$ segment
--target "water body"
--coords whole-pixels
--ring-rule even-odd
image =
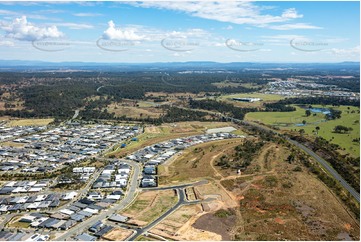
[[[326,114],[330,114],[331,113],[329,109],[325,108],[310,108],[306,110],[309,110],[313,113],[322,113],[326,115]]]

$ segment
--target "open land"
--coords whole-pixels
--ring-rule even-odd
[[[333,108],[342,111],[341,118],[333,120],[325,120],[325,115],[321,113],[312,114],[308,117],[305,116],[305,109],[295,106],[297,111],[291,112],[267,112],[248,113],[246,116],[246,120],[259,122],[277,127],[283,130],[289,130],[299,131],[300,129],[304,129],[307,135],[313,138],[320,136],[324,138],[332,143],[337,144],[345,151],[357,157],[360,155],[359,142],[353,142],[353,139],[356,139],[360,137],[359,123],[360,119],[359,108],[357,107],[342,106],[338,107],[327,106],[311,105],[316,108]],[[353,129],[351,132],[342,134],[336,133],[333,130],[336,125],[342,125]],[[301,125],[304,119],[307,125],[297,126]],[[317,134],[316,130],[317,126],[320,128]]]
[[[230,153],[235,144],[223,142],[206,144],[193,147],[183,152],[182,156],[170,163],[166,169],[160,170],[160,184],[176,184],[207,177],[211,183],[194,188],[199,198],[216,197],[216,201],[198,206],[198,212],[188,216],[179,211],[171,216],[178,217],[174,221],[169,217],[152,230],[157,233],[182,239],[223,240],[279,240],[283,239],[294,240],[311,240],[317,238],[317,240],[334,240],[346,235],[358,241],[359,235],[359,224],[347,211],[339,200],[323,183],[310,173],[299,162],[289,163],[285,160],[291,152],[287,148],[273,143],[266,144],[254,159],[246,171],[239,175],[235,171],[222,169],[213,165],[214,157],[224,152]],[[188,222],[182,226],[175,222],[181,217],[188,218]],[[323,204],[318,201],[328,201]],[[294,169],[298,166],[302,169]],[[202,151],[206,151],[204,156]]]

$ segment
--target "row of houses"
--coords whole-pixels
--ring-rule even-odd
[[[115,191],[104,198],[94,199],[89,199],[91,194],[88,194],[88,198],[79,199],[70,204],[66,207],[52,213],[33,213],[22,216],[19,220],[19,222],[28,223],[31,228],[39,229],[58,230],[67,230],[79,223],[84,221],[98,214],[103,210],[106,209],[120,199],[121,195],[121,191]]]
[[[93,189],[106,188],[123,188],[127,186],[131,170],[131,166],[123,162],[119,161],[112,161],[109,165],[105,166],[103,171],[96,181],[93,183],[92,187]]]
[[[0,141],[10,140],[16,137],[18,137],[28,135],[34,133],[40,132],[44,130],[46,130],[46,126],[16,126],[12,127],[0,126]]]
[[[69,164],[83,160],[90,156],[98,154],[102,152],[117,143],[137,135],[142,129],[135,126],[122,126],[100,125],[82,127],[64,126],[15,139],[12,141],[25,145],[21,148],[17,147],[0,147],[0,169],[7,171],[15,170],[21,168],[23,172],[44,172],[44,169],[55,169],[50,166],[57,166],[65,164]],[[18,161],[17,164],[10,164],[9,161]]]
[[[45,241],[49,239],[51,237],[48,235],[42,235],[38,233],[24,232],[16,232],[4,231],[0,231],[0,241]]]
[[[180,151],[185,149],[191,146],[207,142],[218,140],[240,137],[230,133],[214,133],[210,134],[199,135],[181,138],[171,140],[164,142],[159,143],[149,146],[137,151],[130,155],[125,158],[139,162],[143,164],[143,176],[141,180],[140,187],[152,187],[157,186],[157,180],[155,175],[157,175],[157,166],[162,163],[169,159]]]
[[[108,225],[103,222],[99,220],[93,224],[89,227],[88,232],[84,232],[74,237],[74,240],[79,241],[95,241],[100,239],[100,240],[104,238],[103,236],[111,232],[115,227]],[[130,218],[117,214],[112,214],[108,219],[109,221],[117,223],[124,223]]]
[[[41,191],[49,185],[49,180],[40,180],[38,181],[12,181],[4,184],[2,188],[0,190],[0,195],[12,194],[13,193],[30,193],[39,192]]]
[[[57,208],[60,204],[60,200],[63,200],[64,194],[58,194],[54,193],[52,194],[46,194],[31,196],[24,196],[8,197],[0,198],[0,213],[2,214],[6,213],[24,211],[37,210],[48,209],[46,210]]]

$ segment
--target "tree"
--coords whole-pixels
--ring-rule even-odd
[[[319,130],[321,129],[319,128],[321,127],[317,126],[315,128],[318,135]]]
[[[311,114],[311,112],[308,108],[305,112],[306,117],[309,117]]]
[[[354,130],[350,127],[347,127],[342,125],[338,125],[334,127],[334,132],[337,133],[344,133]]]
[[[303,120],[302,123],[304,126],[306,124],[306,120]]]
[[[300,129],[299,132],[302,137],[305,132],[305,130],[304,129]]]

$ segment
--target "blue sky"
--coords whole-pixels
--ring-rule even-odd
[[[209,1],[185,2],[146,1],[146,2],[62,2],[55,3],[47,2],[0,2],[0,59],[19,60],[108,62],[163,62],[186,61],[251,62],[326,62],[359,61],[360,31],[360,10],[359,2],[303,2],[285,1],[279,2],[271,1],[241,2],[231,1],[213,2]]]

